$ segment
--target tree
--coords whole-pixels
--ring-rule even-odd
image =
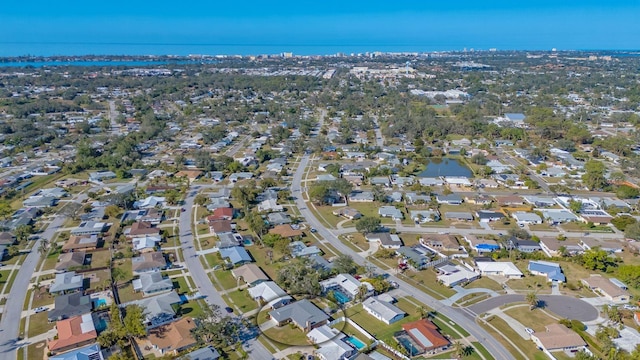
[[[111,275],[113,282],[114,286],[117,288],[120,281],[122,281],[126,279],[127,278],[127,274],[126,273],[122,268],[118,267],[112,267],[111,271]]]
[[[604,189],[608,187],[608,182],[605,176],[606,169],[603,163],[599,161],[595,160],[590,160],[585,163],[584,167],[585,173],[582,177],[583,184],[590,190],[600,190]]]
[[[38,252],[41,254],[39,255],[43,255],[47,253],[49,249],[49,240],[44,238],[40,240],[40,245],[38,248]]]
[[[115,218],[119,215],[121,210],[120,209],[117,205],[110,205],[105,208],[105,215],[106,215],[110,218]]]
[[[569,201],[569,209],[575,213],[580,213],[580,212],[582,209],[582,202],[575,200],[573,200],[573,199]]]
[[[239,320],[226,316],[222,316],[218,305],[207,305],[202,308],[202,314],[197,317],[196,326],[192,331],[194,336],[200,345],[210,345],[217,348],[224,348],[236,343],[239,339],[239,335],[242,331],[245,324]]]
[[[26,242],[31,234],[33,233],[33,229],[31,225],[20,225],[14,230],[14,234],[19,242]]]
[[[615,217],[611,221],[611,222],[618,230],[625,231],[625,230],[628,226],[633,224],[637,222],[637,221],[634,217],[627,215],[623,215]]]
[[[145,320],[145,316],[142,308],[138,305],[128,305],[125,309],[125,316],[123,321],[125,330],[129,337],[143,337],[146,335]]]
[[[266,246],[273,248],[277,242],[283,239],[282,235],[269,233],[263,236],[262,239],[263,244]]]
[[[530,310],[532,310],[538,307],[539,301],[537,296],[535,292],[528,292],[525,299],[526,301],[530,306]]]
[[[625,228],[625,236],[628,238],[636,240],[640,240],[640,222],[636,222],[628,225]]]
[[[385,203],[387,202],[388,197],[386,193],[382,188],[382,187],[378,185],[374,185],[376,186],[373,186],[372,190],[374,201]]]
[[[358,272],[359,267],[353,260],[351,256],[343,254],[338,254],[338,255],[333,262],[333,268],[334,272],[338,274],[345,273],[353,275]]]
[[[307,265],[306,259],[296,259],[296,260],[288,263],[278,270],[277,281],[283,288],[287,288],[291,294],[298,294],[319,295],[321,290],[319,283],[321,277],[321,273]]]
[[[379,218],[375,217],[368,216],[364,216],[356,222],[356,230],[364,234],[371,233],[375,232],[379,227],[381,222]]]
[[[4,201],[0,201],[0,219],[5,219],[14,212],[9,202],[2,200]]]
[[[237,186],[232,189],[231,195],[234,199],[238,200],[245,209],[248,209],[251,204],[255,199],[257,195],[257,189],[253,186],[246,185],[244,186]]]
[[[429,313],[428,309],[425,307],[421,305],[416,308],[416,312],[419,314],[421,319],[425,319],[428,317]]]
[[[208,203],[209,199],[203,194],[198,194],[194,199],[194,203],[200,206],[204,206]]]
[[[616,188],[616,196],[623,199],[629,199],[638,197],[640,194],[640,190],[636,188],[630,186],[624,185],[622,185]]]
[[[180,200],[181,196],[180,192],[175,189],[170,189],[165,192],[165,198],[168,204],[171,205],[177,205]]]

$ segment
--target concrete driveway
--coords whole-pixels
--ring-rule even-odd
[[[598,310],[590,304],[580,299],[567,296],[545,295],[539,295],[538,297],[543,307],[548,310],[563,318],[571,319],[575,319],[583,322],[590,321],[597,319],[599,314]],[[470,306],[468,309],[479,315],[506,304],[525,301],[525,295],[505,295],[491,298],[476,304]]]

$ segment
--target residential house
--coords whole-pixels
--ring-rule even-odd
[[[323,325],[327,323],[329,319],[328,315],[314,305],[313,303],[306,299],[303,299],[268,312],[271,319],[277,326],[282,326],[288,323],[291,323],[306,332]]]
[[[234,215],[234,210],[235,209],[227,207],[229,208],[218,208],[214,210],[212,214],[207,217],[208,222],[209,221],[214,221],[225,220],[229,221],[233,219]]]
[[[531,338],[537,346],[548,352],[562,351],[567,352],[574,353],[586,348],[587,344],[579,334],[563,325],[561,324],[556,323],[545,326],[546,332],[538,332],[531,334]]]
[[[190,183],[193,182],[203,175],[203,172],[199,170],[181,170],[174,174],[174,177],[178,178],[185,177],[187,178]]]
[[[284,238],[292,238],[301,237],[303,234],[303,232],[297,228],[295,229],[289,224],[282,224],[284,225],[279,225],[269,230],[270,235],[271,234],[275,234],[279,235]]]
[[[133,208],[138,209],[147,209],[159,207],[163,207],[166,201],[165,197],[150,196],[146,198],[138,201],[133,202]]]
[[[444,285],[449,287],[453,287],[457,285],[470,282],[479,278],[481,275],[474,270],[469,269],[464,266],[459,265],[455,265],[447,262],[436,266],[436,270],[438,271],[437,279]]]
[[[78,275],[73,271],[64,273],[56,274],[54,281],[49,287],[49,293],[54,294],[70,292],[84,289],[84,279],[83,275]]]
[[[402,211],[393,206],[380,206],[378,212],[381,217],[390,218],[393,220],[401,220],[405,217]]]
[[[511,195],[507,196],[503,196],[497,197],[496,201],[500,206],[509,207],[517,207],[522,205],[525,204],[525,200],[520,196],[514,195]]]
[[[91,181],[98,182],[102,182],[102,181],[111,179],[116,178],[116,174],[114,172],[110,171],[99,171],[97,172],[90,172],[89,175],[89,180]]]
[[[224,178],[224,173],[221,171],[211,171],[210,173],[209,171],[209,176],[211,179],[212,180],[217,183],[222,181]]]
[[[419,252],[413,247],[402,246],[396,249],[396,253],[404,259],[408,265],[416,269],[417,270],[421,270],[425,268],[430,259],[426,256]]]
[[[138,256],[131,259],[132,263],[132,270],[134,274],[140,274],[145,272],[149,272],[162,270],[167,267],[167,263],[163,253],[160,251],[153,252],[149,252],[143,253]]]
[[[542,222],[542,218],[538,215],[534,213],[517,211],[512,213],[512,216],[518,223],[523,224],[541,224]]]
[[[193,319],[189,317],[185,317],[174,321],[151,329],[147,337],[147,341],[151,344],[152,348],[159,351],[162,355],[169,354],[177,355],[181,351],[196,345],[197,342],[192,333],[192,330],[195,329],[196,325]]]
[[[294,299],[289,295],[273,281],[263,281],[252,287],[247,290],[252,299],[258,302],[259,306],[265,306],[269,309],[277,309],[290,303]]]
[[[316,357],[322,360],[350,359],[357,354],[357,350],[346,341],[348,340],[345,334],[334,328],[332,328],[326,325],[323,325],[310,331],[307,335],[308,340],[318,347],[314,350]]]
[[[9,232],[0,232],[0,245],[9,246],[16,244],[17,240],[16,236]]]
[[[228,220],[218,220],[214,221],[209,221],[209,226],[210,232],[214,235],[220,236],[222,234],[226,233],[230,233],[233,231],[232,222]]]
[[[336,300],[340,303],[344,303],[358,298],[363,299],[369,296],[373,295],[374,290],[372,284],[365,282],[363,283],[356,279],[351,274],[339,274],[334,277],[320,282],[323,293],[327,293],[331,291],[337,294],[340,294],[344,296],[337,295]],[[365,292],[361,293],[361,287],[367,288]]]
[[[553,225],[570,222],[578,220],[578,217],[569,211],[565,209],[543,209],[539,211],[542,213],[543,217],[548,223]]]
[[[421,239],[421,243],[425,245],[438,251],[448,251],[450,252],[457,251],[461,248],[457,238],[453,235],[445,234],[424,234]]]
[[[257,208],[259,212],[279,212],[284,210],[284,206],[277,204],[277,199],[265,199],[258,204]]]
[[[142,222],[136,222],[132,224],[130,228],[125,229],[124,233],[128,239],[131,239],[141,237],[146,237],[150,236],[155,237],[160,237],[160,229],[154,226],[150,223],[140,221]]]
[[[400,309],[394,305],[388,302],[380,300],[376,297],[370,297],[361,303],[364,310],[372,316],[388,325],[396,322],[400,320],[405,317],[405,312]]]
[[[427,203],[431,202],[431,196],[428,194],[418,194],[414,192],[408,192],[403,195],[408,204]]]
[[[135,237],[132,241],[133,250],[140,253],[151,252],[156,251],[157,245],[162,240],[160,236],[146,236],[142,237]]]
[[[493,198],[487,195],[483,194],[478,194],[474,196],[465,196],[465,202],[476,205],[488,205],[492,203],[493,202]]]
[[[132,281],[133,289],[137,292],[142,292],[146,296],[158,293],[172,290],[174,288],[172,280],[163,276],[161,272],[156,271],[156,272],[141,273],[139,278]]]
[[[526,240],[518,239],[515,237],[511,237],[507,242],[507,250],[517,250],[522,252],[529,253],[542,250],[541,246],[537,242],[530,240]]]
[[[371,177],[369,180],[370,185],[374,185],[372,186],[378,185],[388,187],[392,186],[391,185],[391,181],[389,177],[385,176],[379,176],[377,177]]]
[[[558,240],[557,237],[542,237],[539,244],[542,250],[547,256],[551,257],[562,256],[561,248],[563,249],[565,255],[574,255],[580,253],[584,251],[582,247],[579,244],[577,240],[568,239],[561,241]]]
[[[79,316],[90,313],[93,309],[93,303],[88,295],[83,295],[80,291],[68,294],[62,294],[55,297],[54,302],[54,308],[48,312],[48,318],[49,322],[71,318],[75,316]]]
[[[362,214],[357,210],[352,208],[346,207],[345,208],[341,208],[333,211],[334,215],[343,217],[352,220],[356,220],[362,217]]]
[[[559,264],[551,262],[543,261],[529,261],[528,270],[534,275],[538,275],[546,277],[548,282],[549,281],[566,282],[566,279]]]
[[[501,262],[485,261],[483,262],[477,262],[476,266],[482,276],[501,276],[510,279],[517,279],[523,277],[523,273],[511,262]]]
[[[222,357],[217,350],[211,346],[208,346],[191,352],[185,355],[180,358],[182,360],[218,360]]]
[[[448,220],[461,221],[473,221],[474,217],[473,216],[470,212],[445,212],[444,217],[444,218]]]
[[[416,321],[410,322],[402,325],[403,330],[394,334],[394,338],[399,339],[403,338],[405,340],[399,342],[403,345],[410,355],[415,356],[426,353],[434,354],[448,348],[451,342],[440,333],[437,326],[427,319],[421,319]],[[417,350],[417,354],[413,352]]]
[[[446,195],[442,194],[438,194],[436,195],[436,199],[439,204],[456,205],[460,205],[463,203],[463,199],[457,194],[453,193]]]
[[[84,251],[95,250],[98,246],[98,235],[71,235],[67,241],[62,246],[62,252],[79,251]]]
[[[440,221],[440,213],[436,210],[410,210],[410,216],[412,220],[416,223],[423,223],[436,221]]]
[[[86,235],[98,235],[108,230],[109,224],[101,222],[86,221],[80,223],[77,227],[71,230],[70,235],[75,235],[79,236]]]
[[[56,272],[64,272],[71,269],[76,269],[84,265],[85,259],[85,251],[76,251],[78,252],[63,253],[58,257],[58,261],[55,267]]]
[[[97,333],[92,316],[90,313],[79,316],[77,316],[67,319],[56,321],[57,337],[51,340],[49,340],[47,345],[49,350],[52,354],[62,353],[73,349],[83,347],[96,341]]]
[[[333,264],[329,262],[321,256],[319,255],[313,255],[308,257],[309,261],[309,266],[317,271],[324,272],[330,272],[333,268]]]
[[[373,202],[374,200],[374,196],[372,192],[370,191],[354,191],[349,194],[348,198],[349,202]]]
[[[595,248],[599,248],[609,253],[618,253],[623,251],[623,243],[615,240],[601,240],[589,237],[582,237],[579,243],[584,250],[594,249]]]
[[[269,277],[262,271],[260,267],[255,264],[246,264],[239,267],[232,269],[231,272],[232,274],[237,280],[242,279],[244,283],[250,286],[254,286],[260,283],[265,281],[269,281]]]
[[[479,210],[476,212],[476,216],[480,222],[487,222],[498,221],[505,217],[503,213],[495,211],[485,210]]]
[[[47,358],[50,360],[105,360],[99,345],[97,344],[93,344],[88,346],[71,351],[56,355],[52,355]]]
[[[234,183],[241,180],[248,180],[252,178],[253,178],[253,173],[249,172],[240,172],[232,174],[229,176],[229,180],[233,183]]]
[[[272,225],[277,225],[290,224],[292,221],[290,217],[286,213],[282,212],[274,212],[276,213],[271,213],[267,214],[267,221]]]
[[[524,200],[528,203],[536,207],[537,208],[543,208],[552,207],[556,205],[557,205],[557,203],[553,197],[547,196],[524,196]]]
[[[444,180],[438,177],[437,178],[429,177],[419,177],[418,181],[421,185],[426,186],[435,187],[444,185]]]
[[[379,232],[377,233],[370,233],[366,234],[365,238],[371,242],[378,242],[382,248],[389,249],[399,249],[403,244],[403,243],[399,236],[395,234],[391,234],[386,232]]]
[[[145,325],[147,329],[151,329],[172,321],[176,315],[173,305],[182,303],[180,296],[174,291],[134,301],[120,305],[121,307],[125,307],[129,305],[138,305],[144,309],[145,309]]]
[[[587,278],[583,279],[580,281],[595,293],[605,298],[611,302],[619,304],[623,304],[630,301],[630,295],[628,291],[618,286],[609,279],[600,275],[592,274]]]
[[[322,251],[316,246],[308,246],[304,243],[300,241],[294,241],[289,244],[289,248],[291,249],[291,253],[292,257],[306,257],[316,255],[321,255]]]
[[[235,266],[236,265],[248,263],[254,261],[251,257],[243,247],[237,246],[231,246],[233,247],[224,248],[219,250],[221,257],[228,260],[228,262]]]

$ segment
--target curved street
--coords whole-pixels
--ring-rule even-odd
[[[459,325],[466,330],[474,337],[485,346],[495,359],[499,359],[510,360],[512,356],[503,345],[477,324],[471,315],[461,310],[455,309],[442,303],[418,289],[396,277],[391,273],[369,263],[368,266],[373,266],[377,272],[389,274],[388,280],[397,282],[404,291],[411,294],[414,298],[437,311]],[[354,261],[360,265],[364,265],[366,260],[352,249],[342,243],[337,237],[336,233],[326,228],[315,216],[308,208],[303,197],[302,189],[301,185],[303,176],[310,159],[309,155],[304,155],[300,160],[293,177],[292,184],[292,194],[295,199],[297,207],[310,226],[316,228],[319,235],[331,243],[340,253],[348,255],[352,257]]]

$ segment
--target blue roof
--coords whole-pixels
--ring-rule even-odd
[[[559,264],[548,262],[530,261],[528,267],[529,270],[545,274],[549,280],[565,282],[566,279]]]
[[[220,253],[223,258],[229,258],[233,264],[237,264],[243,262],[252,262],[252,259],[245,249],[243,247],[236,246],[232,247],[220,249]]]
[[[88,360],[92,359],[99,360],[105,359],[101,356],[103,355],[98,355],[100,357],[95,357],[95,355],[100,353],[100,348],[98,344],[94,344],[76,350],[59,355],[49,357],[50,360]]]

